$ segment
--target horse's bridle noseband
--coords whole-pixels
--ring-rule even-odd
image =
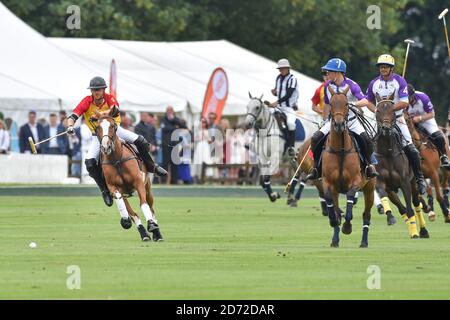
[[[256,115],[250,112],[245,115],[248,116],[248,115],[253,117],[254,119],[254,123],[253,127],[255,127],[257,120],[262,111],[264,107],[264,104],[261,99],[255,98],[251,99],[253,100],[257,100],[260,104],[260,108],[259,111]]]
[[[114,153],[115,149],[115,140],[117,136],[117,135],[110,136],[109,134],[104,134],[101,137],[98,135],[99,125],[97,125],[95,131],[98,139],[101,145],[101,142],[104,137],[108,137],[112,142],[112,150]],[[102,120],[107,119],[111,119],[114,121],[114,125],[113,127],[115,133],[117,130],[117,123],[115,123],[114,118],[110,116],[103,116],[97,119],[97,123],[98,123]]]

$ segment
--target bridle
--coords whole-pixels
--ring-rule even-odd
[[[115,141],[117,137],[117,133],[116,135],[117,129],[117,123],[115,123],[114,118],[111,116],[103,116],[97,119],[98,126],[97,124],[95,131],[98,139],[99,139],[101,151],[104,153],[104,149],[102,145],[101,146],[101,141],[102,141],[104,137],[106,137],[110,139],[112,143],[111,149],[114,154],[115,150]],[[108,134],[110,133],[104,134],[100,137],[98,134],[99,129],[100,125],[99,124],[101,120],[105,120],[106,119],[112,119],[113,121],[113,135],[111,136]]]
[[[393,130],[395,126],[396,119],[395,112],[390,123],[390,127],[388,127],[384,124],[388,122],[383,120],[382,122],[381,122],[376,119],[377,125],[380,129],[387,131],[389,131],[389,135],[391,135]],[[392,100],[386,99],[382,99],[384,100],[381,100],[377,103],[376,108],[378,111],[378,107],[383,103],[392,103],[393,105],[394,101]]]
[[[335,112],[331,111],[331,119],[333,128],[338,132],[344,131],[347,127],[348,118],[349,114],[349,103],[347,99],[346,105],[345,103],[344,108],[346,108],[346,112],[339,112],[333,113]],[[341,125],[337,125],[334,118],[339,115],[341,115],[344,119],[344,121],[341,128]],[[337,95],[342,95],[346,96],[346,94],[342,92],[337,92],[332,96]]]
[[[252,100],[256,100],[258,101],[260,105],[260,109],[259,110],[256,114],[249,112],[245,115],[248,116],[250,116],[254,118],[253,127],[256,128],[256,124],[258,119],[261,114],[261,113],[265,107],[264,104],[261,99],[257,98],[253,98]]]

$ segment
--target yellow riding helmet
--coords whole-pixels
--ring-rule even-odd
[[[388,54],[382,54],[384,55],[380,55],[378,58],[376,66],[383,65],[389,65],[393,67],[395,66],[395,61],[394,57]]]

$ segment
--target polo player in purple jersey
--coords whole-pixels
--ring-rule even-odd
[[[433,105],[428,95],[420,91],[416,91],[413,85],[409,84],[408,85],[409,104],[408,113],[410,115],[414,125],[429,136],[431,140],[438,150],[440,157],[441,167],[450,170],[450,162],[448,156],[447,157],[446,143],[444,135],[440,129],[435,119],[435,114]]]
[[[403,114],[404,110],[408,108],[409,103],[408,96],[408,89],[406,80],[398,74],[394,73],[395,61],[394,57],[388,54],[383,54],[378,58],[376,66],[379,68],[380,75],[371,81],[367,90],[366,99],[358,101],[355,105],[360,106],[367,106],[372,112],[376,112],[376,96],[383,98],[389,97],[394,93],[394,109],[396,116],[396,123],[403,137],[402,142],[402,147],[408,159],[416,180],[420,194],[426,194],[426,185],[423,173],[421,167],[421,160],[419,152],[412,142],[411,136]]]
[[[317,179],[321,177],[320,160],[326,135],[330,132],[331,125],[329,118],[331,108],[330,103],[331,97],[330,86],[336,93],[343,92],[346,88],[350,87],[347,93],[348,103],[351,105],[366,97],[362,92],[360,86],[354,81],[346,77],[346,64],[342,59],[334,58],[328,61],[326,65],[322,67],[322,71],[327,71],[329,81],[326,82],[324,88],[324,101],[325,105],[324,110],[324,118],[326,121],[322,128],[314,133],[311,140],[311,148],[314,154],[314,167],[306,179]],[[365,162],[365,174],[368,179],[372,178],[378,175],[375,168],[371,163],[371,158],[374,148],[372,140],[358,119],[354,111],[350,108],[348,116],[348,129],[358,141],[358,144]],[[360,108],[365,106],[363,104]]]

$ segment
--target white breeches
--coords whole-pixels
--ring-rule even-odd
[[[440,130],[436,121],[433,117],[432,119],[430,119],[421,123],[420,122],[420,127],[424,128],[430,136],[436,132],[440,131]]]
[[[100,152],[100,144],[99,140],[96,135],[95,137],[94,134],[91,139],[91,143],[88,151],[86,157],[86,159],[94,159],[99,160]],[[139,136],[135,133],[118,126],[116,135],[121,139],[125,141],[130,143],[134,143],[138,138]]]
[[[365,130],[361,123],[356,119],[355,119],[348,122],[348,130],[358,135],[361,135]],[[322,126],[323,127],[319,130],[326,135],[327,134],[330,132],[331,125],[331,121],[329,120]]]
[[[289,107],[280,107],[280,110],[286,115],[287,119],[287,124],[288,130],[292,131],[296,129],[296,116],[295,111],[293,108]]]

